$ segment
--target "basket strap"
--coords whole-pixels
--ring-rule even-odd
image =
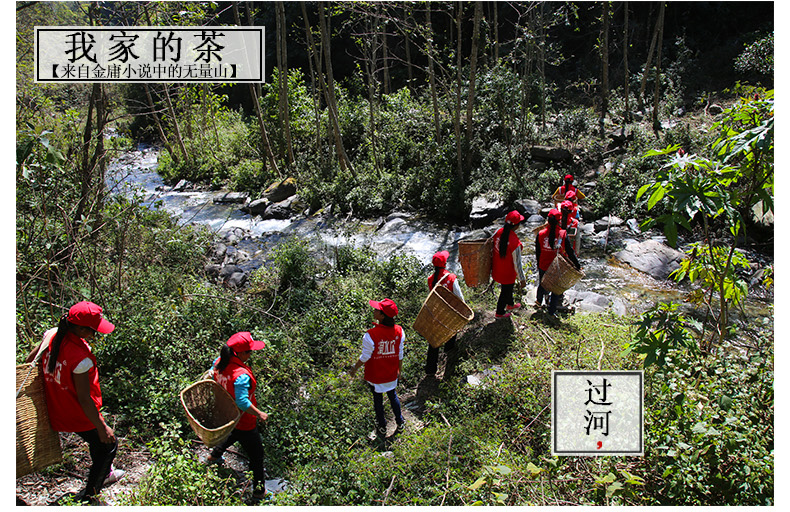
[[[432,291],[442,283],[442,281],[450,275],[449,271],[448,273],[443,276],[437,283],[435,283],[432,289]]]
[[[43,340],[40,344],[36,355],[33,360],[29,363],[29,367],[27,372],[21,384],[16,393],[16,398],[18,398],[22,390],[25,386],[29,377],[33,370],[37,365],[39,361],[43,354],[43,350],[46,342],[47,347],[56,333],[53,332],[48,339]]]

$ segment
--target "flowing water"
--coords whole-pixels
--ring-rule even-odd
[[[438,250],[450,250],[449,269],[457,273],[461,270],[457,260],[457,242],[465,238],[485,236],[481,230],[474,231],[467,227],[442,225],[412,216],[395,214],[385,219],[365,220],[303,215],[283,220],[267,220],[241,212],[239,204],[214,203],[227,191],[172,191],[157,173],[158,150],[140,145],[136,151],[130,151],[114,161],[108,168],[108,187],[112,193],[138,197],[147,207],[162,209],[175,216],[181,223],[203,225],[222,235],[243,232],[236,245],[254,257],[242,267],[246,272],[267,263],[274,247],[285,239],[296,236],[308,241],[315,257],[329,263],[333,261],[334,248],[343,245],[371,248],[378,257],[384,259],[396,254],[410,254],[424,263],[428,273],[431,256]],[[586,276],[567,293],[595,292],[608,298],[622,312],[641,312],[660,301],[681,302],[686,292],[672,281],[660,281],[618,262],[601,250],[590,250],[593,241],[585,239],[580,259]],[[518,230],[524,245],[525,271],[533,289],[536,275],[531,230],[537,225],[525,225]],[[765,315],[771,303],[765,300],[749,300],[748,314]],[[485,229],[491,234],[498,226],[493,225]]]

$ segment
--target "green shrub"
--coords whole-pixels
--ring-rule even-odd
[[[134,506],[235,506],[242,505],[242,492],[238,487],[234,478],[216,467],[204,465],[196,459],[186,442],[173,425],[162,425],[163,429],[162,435],[148,444],[154,463],[142,480],[129,494],[120,495],[119,504]]]

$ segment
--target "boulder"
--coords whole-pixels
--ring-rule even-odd
[[[627,264],[634,268],[655,278],[661,280],[667,279],[671,272],[679,268],[681,262],[685,256],[682,252],[676,250],[656,240],[649,240],[642,242],[630,243],[622,250],[613,255],[617,260]]]
[[[471,226],[476,229],[486,226],[502,218],[508,211],[507,207],[498,195],[490,195],[486,196],[479,196],[473,199],[471,212],[469,217]]]
[[[181,192],[191,187],[191,185],[187,180],[183,179],[182,179],[173,187],[172,191],[175,192]]]
[[[609,308],[611,301],[608,297],[594,292],[584,291],[578,291],[571,289],[564,293],[564,298],[578,310],[580,311],[595,312],[604,312]]]
[[[606,216],[599,219],[594,222],[595,232],[599,232],[604,231],[608,229],[621,226],[624,223],[622,219],[614,216]]]
[[[219,276],[221,269],[221,265],[217,264],[209,264],[204,267],[204,271],[210,279],[215,279]]]
[[[240,209],[244,212],[254,216],[257,215],[263,216],[266,210],[270,203],[269,199],[263,198],[252,201]]]
[[[239,271],[240,272],[234,272],[230,277],[225,280],[225,285],[231,288],[239,288],[243,286],[246,282],[247,278],[247,274],[243,272]]]
[[[262,216],[263,219],[287,219],[291,217],[292,213],[291,205],[294,201],[295,196],[291,196],[283,201],[273,203],[268,206]]]
[[[290,177],[278,182],[276,182],[267,187],[263,194],[263,198],[267,199],[272,203],[278,203],[292,196],[296,193],[296,179]]]
[[[546,146],[534,146],[530,148],[531,155],[534,160],[553,162],[553,161],[566,162],[572,160],[572,154],[568,149]]]
[[[228,192],[214,198],[212,202],[219,204],[243,204],[247,202],[249,198],[248,193],[244,192]]]
[[[521,213],[526,218],[539,213],[541,209],[541,205],[538,201],[531,199],[520,199],[514,202],[515,209]]]

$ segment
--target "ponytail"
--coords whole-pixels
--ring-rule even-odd
[[[557,231],[557,221],[556,217],[548,216],[549,232],[549,246],[553,248],[555,244],[555,242]]]
[[[221,349],[220,354],[220,358],[216,366],[217,372],[222,372],[229,364],[231,359],[235,354],[235,353],[228,344],[224,344]]]
[[[562,213],[561,228],[563,229],[567,229],[569,216],[570,212],[567,210],[563,209]]]
[[[48,363],[46,370],[51,375],[54,371],[62,342],[70,328],[70,323],[67,319],[67,314],[64,314],[59,321],[56,334],[52,339],[49,347],[50,353]]]
[[[439,281],[442,271],[445,268],[441,267],[434,267],[435,269],[432,278],[432,283],[431,288],[435,288],[437,285]]]
[[[511,231],[515,226],[506,221],[504,226],[502,234],[499,243],[498,252],[500,257],[503,258],[507,255],[507,250],[509,239],[509,235]]]

